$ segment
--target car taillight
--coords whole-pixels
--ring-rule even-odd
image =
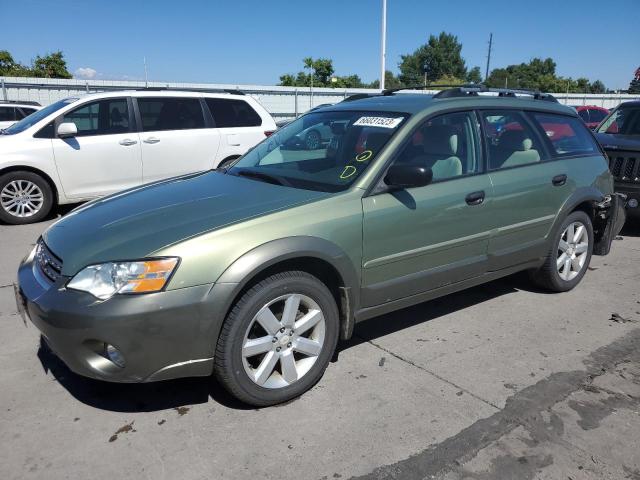
[[[275,134],[275,130],[272,130],[268,131],[264,131],[265,136],[268,137],[272,135],[274,132]]]

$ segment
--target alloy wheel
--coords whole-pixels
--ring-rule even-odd
[[[44,196],[42,191],[38,185],[28,180],[18,180],[12,181],[5,185],[0,194],[0,204],[4,210],[12,216],[21,218],[30,217],[38,213],[41,209],[44,203]]]
[[[291,293],[274,299],[265,305],[255,314],[246,331],[242,347],[242,358],[245,372],[254,383],[265,388],[281,388],[291,385],[307,374],[316,362],[323,348],[326,328],[324,314],[316,302],[303,294]]]
[[[581,272],[585,265],[588,256],[589,244],[589,237],[587,227],[578,221],[569,224],[563,232],[560,238],[556,263],[558,273],[561,279],[567,281],[571,281]]]

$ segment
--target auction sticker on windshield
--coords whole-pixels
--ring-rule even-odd
[[[358,119],[353,125],[356,126],[361,126],[376,127],[387,128],[391,129],[395,128],[403,121],[404,117],[393,118],[385,117],[365,116]]]

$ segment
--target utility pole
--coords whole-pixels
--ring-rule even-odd
[[[385,69],[386,59],[386,14],[387,16],[386,7],[387,3],[386,0],[382,0],[382,11],[381,34],[381,56],[380,60],[381,64],[380,85],[380,88],[384,90],[385,88],[385,79],[386,67]]]
[[[492,45],[492,33],[490,33],[490,36],[488,49],[487,60],[485,76],[485,83],[489,75],[490,61],[491,57]]]
[[[143,57],[144,68],[145,78],[145,88],[149,87],[148,86],[148,77],[147,68],[146,57]]]

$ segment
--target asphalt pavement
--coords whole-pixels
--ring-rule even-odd
[[[0,225],[0,479],[242,479],[310,479],[365,478],[473,480],[514,479],[640,479],[640,226],[626,228],[608,257],[594,257],[585,279],[573,292],[552,295],[533,288],[525,275],[518,275],[358,324],[352,341],[340,344],[340,351],[319,383],[301,398],[281,406],[262,409],[248,408],[231,399],[213,379],[199,378],[138,385],[111,384],[80,378],[40,346],[39,332],[31,325],[24,326],[17,313],[12,285],[18,263],[50,222],[18,227]]]

